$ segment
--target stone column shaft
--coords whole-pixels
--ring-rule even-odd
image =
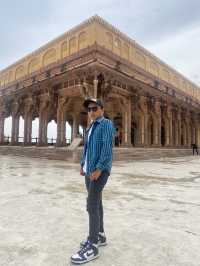
[[[191,129],[190,122],[187,118],[186,127],[186,137],[187,135],[186,139],[187,137],[186,141],[186,145],[189,147],[191,147]]]
[[[154,146],[160,146],[161,144],[161,114],[157,114],[156,120],[155,118],[154,121],[154,137],[153,142]]]
[[[128,100],[125,107],[125,112],[123,112],[122,118],[123,122],[122,120],[123,125],[122,140],[122,145],[125,146],[130,146],[128,147],[132,146],[131,139],[131,125],[132,121],[130,120],[132,120],[131,107],[131,100]]]
[[[148,114],[147,101],[145,96],[140,96],[140,102],[139,102],[141,113],[139,121],[139,127],[138,142],[139,146],[147,146],[148,144]]]
[[[41,145],[47,145],[47,133],[48,119],[48,115],[47,110],[42,110],[44,111],[40,111],[39,118],[39,140],[38,144]]]
[[[94,98],[97,98],[98,92],[98,79],[95,78],[93,82],[94,84]]]
[[[24,143],[25,145],[28,144],[30,145],[32,142],[32,112],[27,112],[25,113],[24,124]]]
[[[182,145],[181,141],[182,143],[182,123],[181,119],[178,119],[178,145],[180,146]]]
[[[11,144],[16,144],[18,143],[19,131],[19,115],[17,114],[13,114],[12,117],[12,133],[11,140]]]
[[[4,127],[5,117],[2,115],[0,115],[0,144],[3,144],[4,142]]]
[[[186,123],[184,123],[183,130],[183,145],[186,146],[187,144],[187,132]]]
[[[155,105],[156,120],[155,118],[154,121],[154,145],[157,146],[161,146],[161,113],[160,102],[156,102]]]
[[[181,146],[181,142],[182,130],[182,125],[181,114],[181,110],[178,110],[177,119],[177,138],[176,142],[177,140],[176,144],[177,146]]]
[[[72,140],[77,137],[78,133],[79,125],[78,119],[78,115],[76,113],[73,117],[72,133]]]
[[[165,122],[166,120],[166,144],[164,145],[168,146],[172,146],[173,144],[173,135],[172,131],[173,133],[172,126],[173,126],[172,123],[172,112],[170,104],[167,108],[166,118]]]
[[[57,146],[62,146],[66,145],[66,123],[65,110],[64,112],[63,108],[58,108],[57,113]]]

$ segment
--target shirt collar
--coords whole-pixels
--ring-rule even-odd
[[[100,123],[104,120],[104,116],[102,116],[96,119],[96,120],[92,122],[86,130],[87,133],[92,127],[95,123],[101,124]]]
[[[101,123],[103,121],[104,117],[105,116],[102,116],[98,118],[93,122],[96,123],[94,122]]]

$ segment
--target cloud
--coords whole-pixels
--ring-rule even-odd
[[[142,45],[146,48],[150,48],[153,52],[166,62],[175,67],[197,82],[199,79],[199,66],[196,57],[200,43],[198,30],[194,30],[200,26],[200,1],[196,0],[167,0],[154,0],[150,1],[144,0],[126,0],[125,2],[121,0],[79,0],[75,1],[69,0],[45,0],[25,1],[27,0],[15,1],[8,0],[1,3],[0,25],[5,25],[0,28],[0,34],[1,38],[0,47],[0,70],[29,53],[33,51],[84,20],[95,14],[98,14]]]
[[[198,84],[200,84],[200,76],[198,70],[200,67],[200,61],[197,59],[199,55],[198,53],[200,42],[200,27],[196,27],[187,31],[181,32],[173,37],[173,38],[169,36],[169,38],[155,44],[145,47],[158,57],[161,58],[171,66],[185,76],[189,78]]]

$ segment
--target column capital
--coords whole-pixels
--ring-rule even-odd
[[[161,112],[161,104],[160,100],[157,99],[154,104],[155,113],[158,114]]]
[[[39,111],[41,112],[48,107],[49,107],[50,104],[52,99],[51,98],[49,94],[47,93],[43,93],[45,94],[41,94],[39,97],[40,102],[39,107]]]
[[[28,97],[24,100],[24,109],[25,113],[26,113],[30,112],[33,108],[34,104],[33,98],[30,96]]]
[[[58,109],[60,110],[64,110],[66,108],[70,101],[70,99],[62,96],[60,95],[58,99]]]
[[[20,104],[18,100],[14,100],[11,105],[11,111],[12,115],[16,116],[18,114],[20,106]]]
[[[148,106],[147,103],[147,97],[143,95],[140,95],[139,100],[139,106],[142,111],[142,112],[146,113],[147,111]]]

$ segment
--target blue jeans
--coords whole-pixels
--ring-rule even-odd
[[[93,181],[90,180],[88,176],[85,176],[85,182],[88,193],[87,202],[87,209],[89,216],[89,235],[88,239],[93,243],[97,244],[98,240],[98,236],[99,232],[104,232],[103,214],[102,193],[104,187],[107,182],[109,175],[108,171],[103,171],[101,175],[97,180]]]

